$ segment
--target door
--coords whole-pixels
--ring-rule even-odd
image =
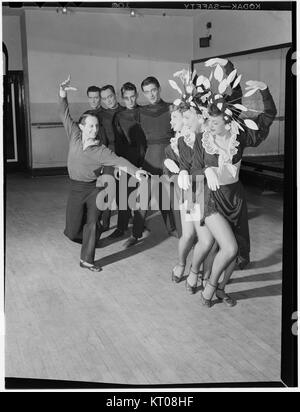
[[[27,156],[26,133],[25,117],[24,94],[23,71],[9,71],[3,77],[3,123],[4,151],[6,171],[24,171],[27,167]]]

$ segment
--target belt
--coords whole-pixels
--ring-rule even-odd
[[[96,180],[89,182],[79,181],[71,179],[70,178],[70,182],[72,187],[85,188],[89,188],[96,187]]]

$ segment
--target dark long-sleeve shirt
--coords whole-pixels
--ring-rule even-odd
[[[100,114],[101,118],[102,124],[105,130],[107,141],[107,145],[111,150],[115,151],[115,132],[113,124],[114,118],[115,115],[119,112],[125,110],[123,109],[125,108],[118,104],[118,106],[114,109],[102,109]]]
[[[169,145],[170,139],[175,135],[171,128],[170,121],[171,120],[169,108],[170,104],[160,100],[157,104],[144,106],[140,108],[140,122],[145,134],[147,142],[147,152],[146,152],[144,168],[154,174],[162,174],[163,163],[165,156],[165,147]]]
[[[127,109],[117,112],[113,120],[115,139],[115,150],[116,154],[125,158],[138,167],[142,166],[146,151],[146,138],[143,130],[141,127],[139,117],[139,107],[132,109]]]
[[[68,167],[69,176],[73,180],[88,182],[96,181],[97,175],[94,173],[102,166],[110,166],[127,168],[129,174],[134,175],[138,169],[124,158],[118,156],[104,145],[96,145],[90,146],[83,150],[82,133],[76,122],[74,122],[70,115],[67,98],[59,98],[59,113],[69,140]]]

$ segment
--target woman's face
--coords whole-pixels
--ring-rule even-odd
[[[208,123],[210,130],[213,135],[224,135],[227,131],[225,128],[225,123],[224,119],[222,115],[218,116],[210,116],[208,120]]]
[[[173,130],[176,132],[181,130],[183,126],[183,118],[182,113],[176,110],[171,113],[171,119],[170,123]]]
[[[200,121],[199,117],[195,111],[190,109],[183,113],[183,125],[188,128],[191,132],[196,132],[200,125]]]

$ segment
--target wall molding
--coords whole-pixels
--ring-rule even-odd
[[[30,175],[33,177],[52,176],[57,176],[68,175],[68,171],[67,167],[49,167],[45,168],[34,168],[30,170]]]

